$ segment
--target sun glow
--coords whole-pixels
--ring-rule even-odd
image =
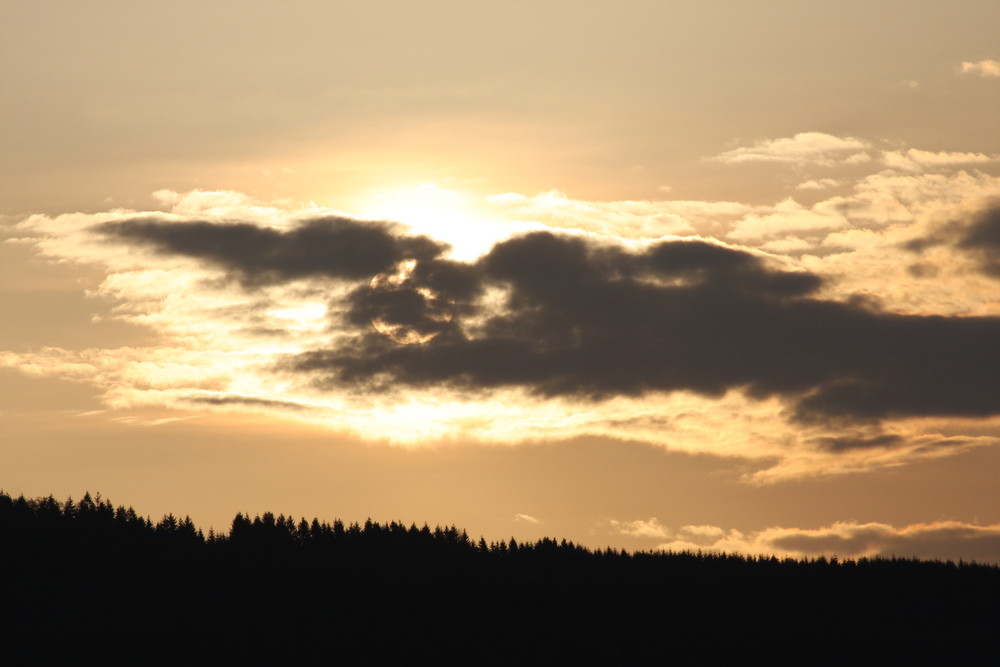
[[[488,214],[475,196],[468,193],[447,189],[431,183],[423,183],[415,186],[376,190],[361,200],[357,214],[367,218],[398,221],[411,227],[414,231],[451,244],[452,250],[449,254],[453,259],[469,261],[485,253],[498,240],[511,234],[510,225]]]
[[[319,303],[307,303],[283,308],[269,310],[269,316],[282,320],[282,324],[288,328],[297,331],[322,331],[326,325],[327,308],[325,304]]]

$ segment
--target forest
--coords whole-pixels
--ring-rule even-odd
[[[369,521],[362,524],[299,519],[279,514],[235,515],[228,534],[204,533],[189,519],[168,515],[156,522],[94,494],[71,499],[13,497],[0,491],[0,635],[7,655],[19,656],[18,664],[46,664],[69,658],[85,663],[126,661],[124,656],[146,656],[136,664],[173,663],[192,650],[214,660],[268,662],[280,654],[282,661],[363,663],[380,659],[429,659],[436,664],[572,662],[717,662],[765,660],[769,664],[911,664],[931,659],[973,664],[1000,655],[995,638],[1000,622],[1000,567],[891,557],[798,559],[719,553],[628,552],[609,548],[597,551],[550,537],[531,543],[475,539],[459,528]]]

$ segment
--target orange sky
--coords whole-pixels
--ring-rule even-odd
[[[1000,56],[994,36],[1000,9],[994,2],[757,3],[541,3],[432,3],[101,3],[50,5],[10,2],[0,26],[0,83],[7,92],[0,154],[0,408],[0,485],[6,492],[77,497],[89,489],[148,514],[187,513],[200,525],[224,528],[235,511],[457,524],[488,538],[557,536],[596,546],[712,548],[785,553],[895,554],[1000,560],[1000,518],[994,480],[1000,430],[988,378],[1000,358],[990,333],[999,326]],[[462,298],[442,287],[444,334],[395,349],[359,318],[358,291],[390,266],[340,235],[357,233],[476,283]],[[645,297],[683,318],[668,325],[622,299]],[[297,241],[303,229],[329,240],[330,264],[308,269],[322,248]],[[582,278],[556,262],[579,253]],[[482,349],[506,349],[496,368]],[[675,274],[681,261],[708,262]],[[429,282],[413,294],[440,295]]]

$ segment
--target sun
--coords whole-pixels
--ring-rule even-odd
[[[417,185],[374,190],[360,200],[357,214],[365,218],[397,221],[410,226],[415,233],[426,235],[451,245],[451,251],[447,254],[454,260],[469,261],[487,252],[494,243],[510,233],[509,224],[492,216],[486,209],[481,198],[467,192],[445,188],[432,183],[421,183]]]

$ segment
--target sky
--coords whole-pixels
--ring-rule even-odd
[[[0,488],[9,493],[64,498],[90,490],[156,519],[168,511],[224,531],[236,512],[454,525],[490,539],[557,537],[598,548],[719,550],[809,557],[895,555],[1000,562],[1000,92],[1000,3],[983,1],[525,2],[40,2],[9,0],[0,11],[0,342]]]

